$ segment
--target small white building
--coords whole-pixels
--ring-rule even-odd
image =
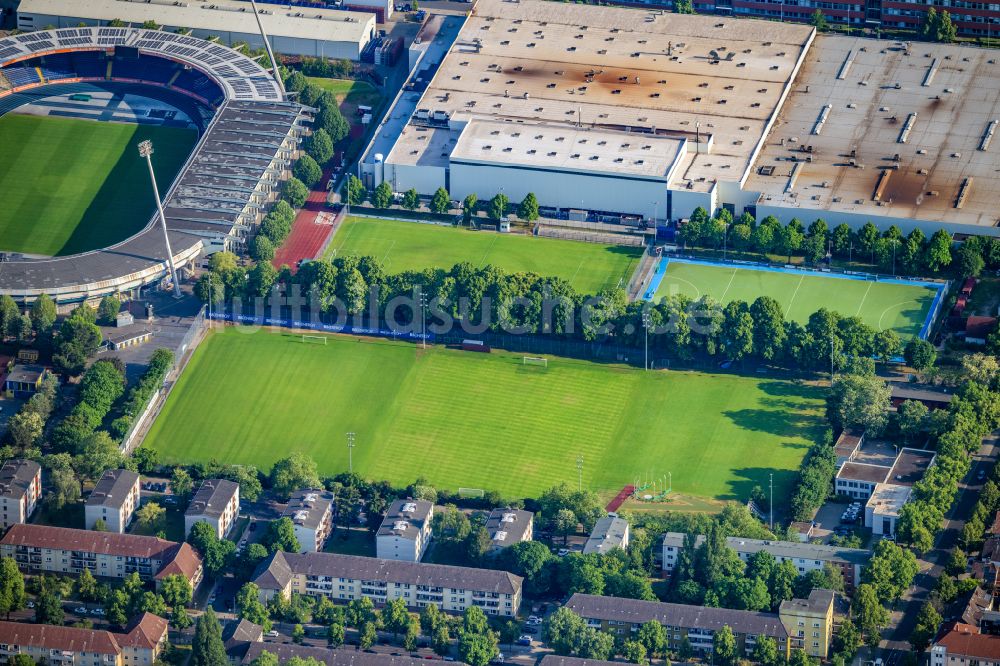
[[[294,491],[281,517],[287,517],[292,520],[296,537],[300,546],[300,552],[321,552],[324,544],[332,531],[332,510],[334,499],[334,494],[324,490],[309,489]]]
[[[140,475],[134,472],[122,469],[105,471],[88,498],[85,507],[85,529],[93,529],[98,520],[103,520],[108,532],[124,533],[140,503]]]
[[[598,520],[583,550],[583,554],[597,553],[604,554],[616,548],[627,549],[629,544],[630,536],[630,524],[615,513],[610,513],[606,516]]]
[[[415,562],[420,561],[432,537],[431,522],[434,510],[433,503],[423,500],[406,499],[392,502],[376,535],[377,558]]]
[[[223,538],[229,533],[239,514],[239,484],[225,479],[209,479],[204,481],[189,505],[185,513],[185,535],[189,534],[193,525],[199,522],[207,522],[214,527],[218,538]]]
[[[38,463],[30,460],[9,460],[0,467],[0,528],[5,529],[16,523],[25,523],[34,511],[41,493],[41,468]]]
[[[864,525],[871,528],[873,535],[895,535],[897,522],[902,508],[909,500],[912,490],[911,486],[906,486],[887,483],[878,483],[875,488],[865,507],[865,514]]]
[[[504,548],[523,541],[531,541],[533,537],[533,512],[509,508],[496,508],[490,513],[485,526],[490,536],[491,541],[490,552],[497,552]]]

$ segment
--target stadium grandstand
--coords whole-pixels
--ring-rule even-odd
[[[259,64],[236,51],[208,41],[162,31],[128,28],[74,28],[33,32],[0,39],[0,116],[40,98],[107,86],[129,86],[145,95],[170,95],[173,103],[183,108],[201,134],[197,144],[171,186],[162,195],[169,236],[177,267],[186,266],[202,255],[223,249],[239,249],[253,226],[259,223],[269,203],[273,202],[311,120],[310,108],[285,101],[277,84]],[[57,257],[28,257],[16,254],[0,255],[0,292],[26,302],[45,292],[61,303],[73,303],[131,290],[162,280],[168,274],[162,233],[154,216],[140,232],[112,246],[80,254]]]

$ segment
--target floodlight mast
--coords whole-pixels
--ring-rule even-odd
[[[273,77],[279,89],[283,100],[286,93],[275,56],[264,28],[257,7],[255,0],[250,0],[251,5],[264,45],[266,52],[271,63],[271,69]]]
[[[153,152],[153,146],[151,140],[144,140],[138,144],[138,148],[140,156],[145,158],[147,162],[156,203],[167,252],[167,261],[169,268],[173,285],[173,290],[175,298],[180,298],[181,294],[178,278],[168,234],[165,216],[160,197],[151,159]]]

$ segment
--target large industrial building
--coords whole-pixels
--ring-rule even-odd
[[[946,224],[955,232],[997,235],[998,214],[988,200],[1000,187],[996,161],[1000,144],[991,140],[1000,116],[1000,73],[996,52],[968,47],[817,35],[812,27],[771,22],[526,0],[480,0],[455,36],[443,39],[448,51],[437,60],[427,46],[408,84],[371,143],[359,170],[368,188],[387,180],[397,193],[412,188],[427,196],[443,185],[455,200],[473,192],[484,199],[501,192],[517,202],[531,190],[544,208],[586,212],[591,221],[684,219],[697,206],[809,221],[820,217],[834,224],[936,228]]]
[[[114,20],[138,27],[150,20],[168,31],[189,30],[191,35],[205,39],[214,37],[229,45],[243,41],[255,50],[265,47],[250,3],[223,0],[178,2],[168,0],[22,0],[18,9],[18,29],[28,31],[54,27],[106,26]],[[258,10],[274,51],[280,54],[357,60],[376,31],[375,10],[360,12],[315,8],[263,5]]]

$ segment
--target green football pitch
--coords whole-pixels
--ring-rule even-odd
[[[723,304],[739,299],[748,303],[765,294],[776,299],[782,306],[787,319],[805,323],[813,312],[823,307],[845,316],[859,316],[865,323],[878,329],[895,329],[904,339],[918,335],[936,294],[936,289],[926,286],[837,278],[818,275],[784,273],[729,266],[714,266],[671,261],[654,296],[656,301],[669,294],[681,294],[694,298],[707,294]]]
[[[0,250],[50,256],[68,255],[108,246],[137,232],[149,222],[155,206],[147,168],[137,151],[137,144],[146,138],[154,142],[154,164],[161,193],[165,193],[197,140],[197,133],[189,130],[46,116],[7,114],[0,117],[0,141],[4,152],[0,170]]]
[[[453,227],[369,218],[348,218],[333,238],[327,254],[328,258],[345,254],[374,256],[381,260],[387,272],[392,273],[430,268],[450,268],[459,262],[469,262],[477,267],[492,264],[509,272],[529,272],[566,279],[580,293],[591,294],[605,288],[627,283],[642,253],[642,249],[521,235],[471,230]]]
[[[559,482],[577,483],[577,457],[583,457],[583,483],[593,490],[615,492],[640,477],[671,475],[675,492],[707,498],[746,498],[755,484],[764,487],[773,471],[776,497],[787,496],[809,443],[823,431],[821,389],[776,379],[690,372],[651,371],[552,357],[545,368],[523,364],[523,356],[507,353],[484,354],[433,347],[423,351],[408,343],[330,335],[326,344],[307,343],[297,334],[231,328],[213,333],[197,350],[144,441],[169,462],[186,463],[212,460],[255,465],[266,471],[275,461],[297,450],[314,458],[324,476],[348,470],[347,432],[356,432],[353,465],[364,477],[406,485],[423,476],[437,487],[494,489],[511,498],[533,496]]]

